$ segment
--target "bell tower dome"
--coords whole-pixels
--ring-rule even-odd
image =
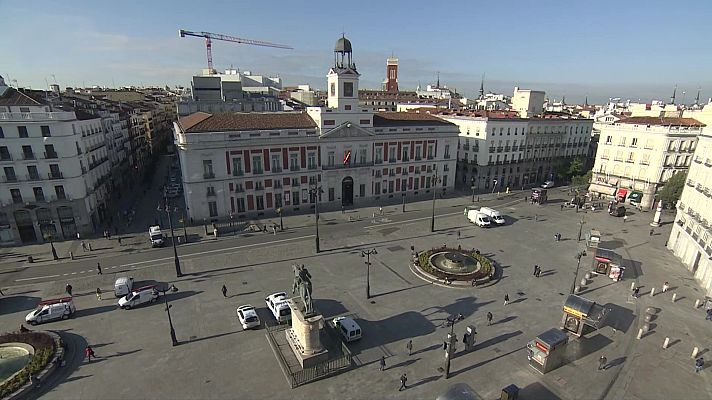
[[[358,83],[360,74],[357,71],[356,66],[352,58],[352,46],[350,41],[342,35],[336,42],[334,50],[334,65],[330,70],[327,76],[328,87],[327,106],[329,108],[347,112],[351,111],[356,112],[358,109]]]

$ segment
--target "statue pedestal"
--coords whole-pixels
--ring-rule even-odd
[[[291,311],[292,328],[286,331],[287,340],[295,355],[300,362],[303,368],[309,368],[321,362],[328,360],[328,350],[323,347],[320,341],[320,331],[323,327],[324,321],[322,314],[318,314],[307,316],[304,313],[304,303],[301,297],[298,297],[287,300]]]

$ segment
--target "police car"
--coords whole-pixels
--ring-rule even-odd
[[[254,307],[250,305],[242,305],[236,309],[237,316],[244,330],[245,329],[249,329],[261,326],[260,325],[260,321],[258,316]]]

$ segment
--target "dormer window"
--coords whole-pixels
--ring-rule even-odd
[[[344,97],[353,97],[354,95],[354,87],[353,82],[344,82],[344,87],[343,85],[344,93]]]

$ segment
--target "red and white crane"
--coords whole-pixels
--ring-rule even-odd
[[[291,47],[286,45],[271,43],[269,42],[242,38],[207,32],[195,32],[180,29],[179,32],[180,37],[192,36],[205,38],[208,66],[209,70],[213,72],[212,51],[211,49],[212,45],[212,40],[219,40],[257,46],[270,47],[288,49],[294,49]]]

